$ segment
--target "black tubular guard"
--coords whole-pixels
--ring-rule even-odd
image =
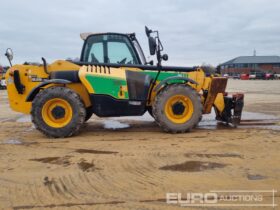
[[[14,73],[14,84],[18,93],[19,94],[23,94],[23,93],[25,89],[25,87],[21,82],[19,70],[15,70]]]

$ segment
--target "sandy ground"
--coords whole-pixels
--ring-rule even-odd
[[[5,209],[146,209],[193,209],[191,207],[182,207],[178,204],[166,204],[166,193],[182,193],[183,197],[189,193],[205,193],[214,190],[278,190],[274,201],[280,205],[280,152],[279,122],[280,112],[280,81],[251,81],[229,80],[228,92],[236,91],[245,92],[246,96],[246,102],[245,111],[259,113],[243,113],[248,122],[252,119],[259,123],[241,126],[236,129],[222,125],[217,125],[212,116],[205,116],[198,128],[189,133],[174,135],[163,133],[148,115],[141,118],[101,119],[94,117],[85,125],[80,135],[72,138],[51,140],[47,138],[34,129],[28,118],[9,109],[6,92],[0,90],[0,208]],[[257,209],[255,207],[192,207],[196,209]],[[272,202],[272,193],[268,192],[263,196],[267,204]]]

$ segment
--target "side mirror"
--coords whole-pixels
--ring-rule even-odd
[[[8,48],[6,51],[5,55],[7,58],[9,62],[11,67],[12,67],[12,63],[11,62],[13,59],[13,52],[11,48]]]
[[[166,61],[168,60],[168,55],[166,54],[165,53],[162,57],[163,60]]]
[[[149,37],[149,45],[150,55],[155,55],[157,45],[156,42],[155,38],[151,37]]]
[[[145,30],[147,37],[150,37],[150,33],[152,33],[152,29],[151,31],[147,26],[145,26]]]
[[[13,59],[13,52],[11,48],[8,48],[6,51],[5,55],[8,59],[10,61],[14,60]]]

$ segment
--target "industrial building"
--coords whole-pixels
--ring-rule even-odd
[[[231,75],[238,74],[248,74],[251,72],[255,72],[259,71],[267,73],[275,73],[280,74],[280,56],[259,56],[253,55],[255,56],[241,56],[228,61],[223,63],[218,66],[218,69],[221,74],[227,74]]]

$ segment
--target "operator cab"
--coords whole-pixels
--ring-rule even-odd
[[[81,62],[85,62],[99,64],[97,63],[104,64],[119,64],[126,65],[124,64],[138,65],[142,65],[146,64],[145,56],[134,34],[107,33],[101,34],[89,34],[85,33],[81,35],[81,39],[85,40],[81,56]]]

